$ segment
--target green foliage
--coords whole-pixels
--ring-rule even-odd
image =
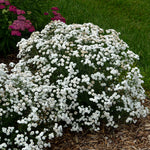
[[[9,5],[5,8],[0,10],[0,33],[1,31],[0,38],[0,42],[1,40],[0,47],[0,54],[1,54],[5,56],[11,53],[13,53],[17,51],[16,45],[21,39],[22,38],[27,38],[30,36],[30,32],[26,32],[22,33],[21,37],[11,35],[11,29],[9,29],[9,25],[11,25],[15,19],[16,21],[17,19],[17,14],[13,14],[15,13],[9,11]],[[18,9],[24,10],[27,13],[24,15],[26,18],[26,19],[31,21],[36,30],[40,30],[52,19],[49,17],[44,15],[45,10],[46,11],[50,11],[50,4],[49,6],[46,0],[45,1],[33,0],[35,1],[26,0],[21,2],[21,4],[19,0],[14,1],[10,0],[11,5],[15,6]]]
[[[11,36],[11,32],[9,28],[8,30],[8,26],[12,23],[12,21],[16,19],[16,15],[11,12],[9,12],[8,8],[4,8],[6,9],[0,10],[0,42],[1,40],[0,45],[0,54],[2,54],[7,55],[5,54],[12,52],[10,51],[14,52],[12,51],[16,50],[15,45],[16,47],[16,43],[20,40],[20,38]]]
[[[50,23],[51,18],[49,18],[43,14],[45,13],[43,12],[51,12],[51,7],[53,7],[49,4],[48,0],[25,0],[20,3],[20,0],[14,0],[16,1],[12,0],[14,1],[11,0],[15,6],[23,10],[28,14],[28,18],[32,23],[37,31],[41,30],[49,21]]]

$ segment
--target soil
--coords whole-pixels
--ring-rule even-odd
[[[121,124],[117,129],[107,128],[102,125],[101,126],[101,130],[97,132],[93,132],[86,130],[86,129],[79,133],[74,132],[70,132],[68,128],[64,129],[64,133],[62,137],[59,137],[54,139],[50,141],[52,147],[49,149],[54,150],[150,150],[150,114],[145,118],[140,118],[136,124]],[[20,60],[16,58],[17,54],[16,52],[15,54],[11,54],[5,57],[1,56],[0,57],[0,63],[6,63],[9,69],[9,63],[12,62],[16,63]],[[147,106],[150,110],[150,92],[148,93],[147,91],[147,98],[144,100],[146,101],[145,106]]]
[[[11,54],[8,55],[4,57],[3,55],[0,55],[0,63],[3,63],[7,65],[9,72],[11,68],[10,69],[9,63],[12,62],[17,63],[19,60],[17,57],[18,52],[16,51],[15,53]]]

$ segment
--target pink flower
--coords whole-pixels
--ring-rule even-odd
[[[65,23],[66,21],[64,20],[66,19],[61,16],[56,16],[53,18],[50,19],[54,21],[55,20],[59,20]]]
[[[24,16],[20,15],[16,17],[18,18],[16,19],[21,20],[26,20],[26,18]]]
[[[0,4],[0,9],[4,9],[6,7],[4,5]]]
[[[14,29],[14,27],[15,26],[11,25],[10,24],[9,29]]]
[[[0,0],[0,4],[2,3],[6,3],[5,2],[4,0]]]
[[[34,26],[32,26],[27,30],[30,32],[34,32],[35,30]]]
[[[61,16],[61,14],[59,13],[56,12],[58,11],[52,11],[52,13],[56,16]]]
[[[25,11],[18,9],[16,11],[17,15],[25,14]]]
[[[16,13],[17,8],[15,6],[11,5],[10,7],[9,5],[9,11]]]
[[[33,24],[29,21],[31,20],[25,20],[25,25],[24,25],[26,29],[29,29],[32,25]]]
[[[44,15],[48,15],[50,13],[45,12]]]
[[[59,20],[65,23],[66,23],[66,21],[64,17],[62,17],[60,13],[57,13],[57,10],[60,10],[56,7],[53,7],[50,9],[55,10],[51,12],[54,14],[54,17],[50,19],[54,21],[55,20]]]
[[[52,7],[51,10],[58,11],[56,10],[60,10],[56,7]]]
[[[24,22],[25,24],[24,20],[14,20],[13,24],[8,27],[11,29],[24,31],[25,29]]]
[[[66,21],[64,17],[62,17],[60,21],[64,22],[65,24],[66,22]]]
[[[12,37],[13,36],[17,35],[15,36],[21,36],[21,32],[14,30],[12,30],[11,33]]]
[[[10,5],[10,2],[9,1],[5,1],[5,5]]]
[[[31,22],[29,21],[31,20],[26,20],[26,18],[24,16],[20,15],[19,17],[18,15],[18,20],[14,20],[13,24],[9,26],[9,29],[13,29],[11,30],[15,31],[11,33],[16,35],[16,31],[25,31],[23,30],[28,29],[29,32],[31,32],[35,31],[35,29]]]
[[[18,15],[17,18],[18,19],[13,21],[13,22],[9,27],[9,29],[13,30],[11,31],[11,35],[16,36],[14,35],[19,36],[21,36],[21,31],[25,31],[26,29],[30,32],[36,31],[35,30],[35,29],[31,22],[29,21],[31,20],[26,20],[26,18],[22,15]],[[26,13],[22,10],[18,9],[14,6],[10,6],[9,9],[9,10],[18,14],[23,14]]]

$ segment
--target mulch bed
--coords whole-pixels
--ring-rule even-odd
[[[3,55],[0,55],[0,63],[4,63],[8,65],[11,61],[12,62],[17,63],[19,60],[17,57],[18,52],[17,51],[15,53],[11,54],[10,54],[4,57]]]
[[[137,123],[135,124],[122,124],[116,129],[105,128],[104,126],[101,126],[101,130],[97,132],[95,132],[87,131],[86,129],[82,132],[78,133],[74,132],[70,132],[69,129],[64,129],[64,133],[62,137],[59,137],[54,139],[50,141],[52,147],[49,149],[54,150],[150,150],[150,115],[149,115],[145,118],[139,119]],[[11,54],[6,57],[0,56],[0,63],[6,63],[9,69],[9,63],[12,62],[17,63],[19,59],[16,58],[17,53],[13,54]],[[149,92],[147,99],[144,101],[146,101],[145,106],[147,106],[150,110],[150,94]]]

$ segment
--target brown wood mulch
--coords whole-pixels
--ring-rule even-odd
[[[11,61],[12,62],[17,63],[19,59],[17,57],[18,51],[15,52],[11,54],[9,54],[5,56],[1,54],[0,55],[0,63],[4,63],[8,65]]]
[[[52,147],[49,149],[54,150],[150,150],[150,114],[145,118],[139,119],[137,123],[135,124],[122,124],[116,129],[112,129],[103,127],[102,126],[100,131],[96,132],[92,132],[85,129],[83,132],[78,133],[74,132],[70,132],[69,129],[64,129],[63,137],[59,137],[54,139],[50,141]],[[2,56],[0,56],[0,63],[4,63],[8,65],[10,61],[11,62],[17,63],[18,59],[16,58],[16,54],[10,54],[5,58]],[[147,95],[145,106],[147,106],[150,110],[150,91]]]

